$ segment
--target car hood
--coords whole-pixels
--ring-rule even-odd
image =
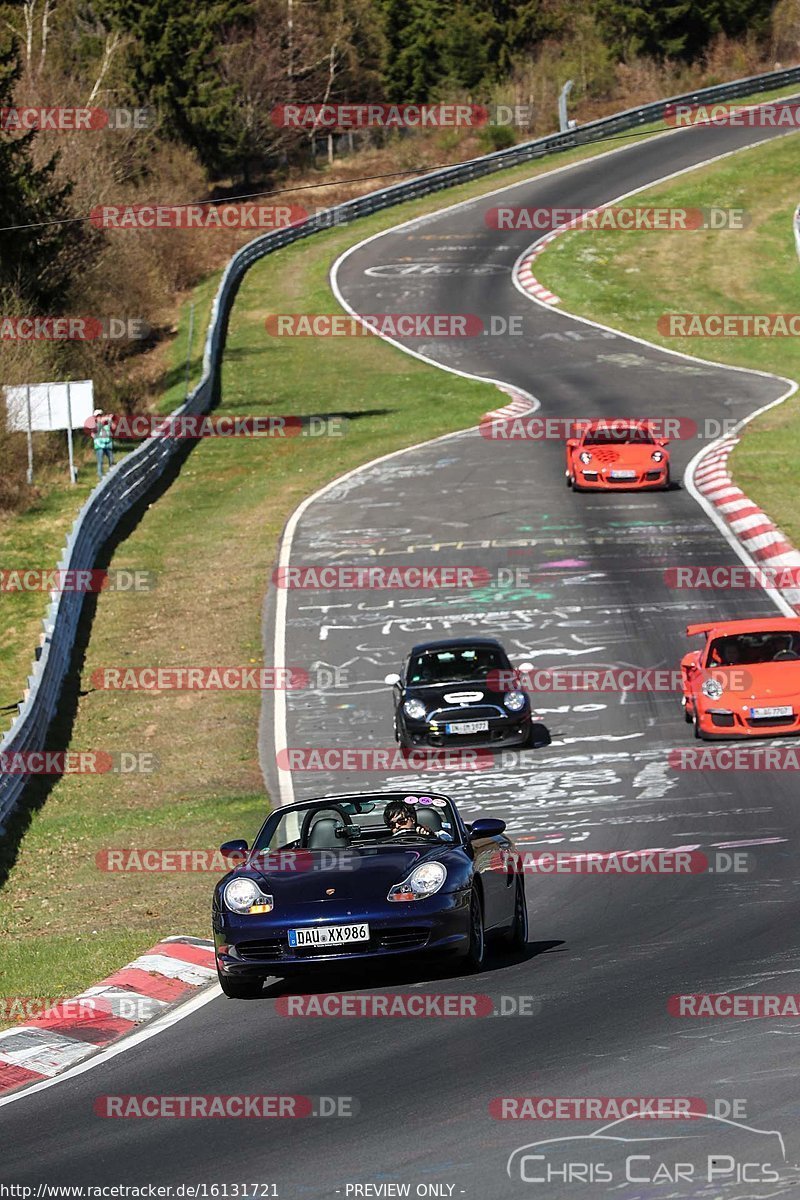
[[[659,449],[665,457],[660,461],[665,462],[668,456],[666,451],[654,445],[650,446],[637,444],[623,444],[616,446],[586,447],[582,448],[593,456],[590,464],[584,464],[590,467],[607,468],[636,468],[640,470],[659,466],[653,462],[652,453]]]
[[[350,851],[322,852],[313,856],[314,862],[310,869],[276,872],[244,870],[243,873],[257,876],[263,889],[275,898],[276,906],[280,903],[316,903],[320,901],[370,897],[377,894],[385,896],[391,886],[404,880],[413,868],[424,861],[440,861],[446,866],[459,852],[457,847],[439,843],[429,846],[405,844],[401,847],[368,851],[364,848],[354,848]],[[340,861],[332,866],[335,854]],[[333,888],[333,895],[326,895]]]
[[[800,659],[796,662],[769,663],[749,665],[738,668],[728,668],[728,670],[739,670],[747,675],[744,686],[726,689],[722,696],[715,702],[704,697],[707,703],[718,704],[725,698],[742,702],[763,702],[764,705],[800,703]],[[714,676],[719,673],[713,670]]]
[[[419,699],[425,706],[427,712],[445,708],[457,711],[462,708],[467,715],[470,709],[487,705],[496,705],[502,709],[504,696],[511,690],[516,690],[509,687],[502,690],[489,686],[486,681],[463,683],[451,683],[421,686],[407,686],[404,693],[404,700]],[[513,669],[509,668],[502,673],[510,675]]]

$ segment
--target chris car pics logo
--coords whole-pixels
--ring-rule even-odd
[[[653,1131],[652,1120],[645,1120],[645,1114],[626,1116],[597,1128],[592,1134],[540,1139],[514,1149],[507,1159],[507,1174],[512,1180],[534,1187],[544,1186],[550,1193],[555,1184],[565,1193],[593,1197],[627,1194],[631,1186],[663,1188],[665,1195],[705,1195],[705,1187],[725,1188],[725,1195],[732,1200],[777,1193],[751,1192],[753,1187],[773,1187],[797,1179],[798,1167],[787,1164],[785,1145],[781,1131],[760,1128],[700,1111],[687,1114],[686,1123],[670,1119],[668,1130]]]

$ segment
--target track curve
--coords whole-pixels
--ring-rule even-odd
[[[522,959],[493,959],[486,976],[429,978],[403,972],[374,982],[383,989],[537,997],[539,1015],[493,1020],[294,1020],[278,1016],[273,998],[247,1004],[215,999],[163,1034],[102,1066],[3,1108],[4,1178],[27,1183],[275,1182],[282,1197],[346,1196],[348,1185],[401,1181],[452,1185],[454,1196],[513,1197],[537,1192],[505,1172],[509,1153],[536,1138],[588,1132],[598,1123],[555,1127],[492,1120],[488,1104],[497,1096],[689,1096],[745,1100],[750,1125],[783,1131],[792,1163],[800,1153],[789,1028],[778,1036],[771,1022],[678,1021],[667,1014],[667,997],[676,992],[791,991],[798,968],[790,937],[800,915],[793,861],[800,823],[792,778],[669,772],[664,754],[688,740],[675,697],[632,694],[540,699],[551,743],[491,772],[427,775],[422,782],[454,793],[468,813],[506,814],[516,836],[559,834],[561,848],[603,850],[782,839],[758,849],[756,874],[739,878],[546,878],[528,882],[532,945]],[[348,690],[288,695],[287,739],[289,746],[389,746],[391,713],[384,676],[419,637],[476,632],[496,633],[514,656],[547,667],[599,661],[672,668],[683,649],[686,620],[712,611],[733,617],[769,610],[764,598],[752,592],[682,595],[663,585],[665,566],[739,561],[686,490],[647,495],[575,496],[565,491],[560,444],[485,440],[473,429],[358,471],[307,506],[294,534],[293,563],[473,565],[536,570],[530,584],[475,593],[288,594],[288,660],[348,668]],[[361,244],[338,264],[335,284],[355,312],[469,312],[520,317],[525,335],[413,345],[449,367],[504,381],[536,396],[545,415],[743,417],[786,391],[785,381],[682,359],[533,304],[511,286],[511,269],[531,234],[498,235],[484,226],[485,198],[411,223]],[[533,206],[592,207],[670,174],[776,135],[768,131],[718,128],[671,133],[504,190],[503,201]],[[361,1110],[353,1121],[229,1121],[210,1132],[204,1121],[102,1120],[92,1114],[97,1094],[118,1093],[281,1093],[355,1097]],[[297,796],[381,784],[403,786],[409,775],[296,774]],[[678,475],[698,446],[677,441],[671,448]],[[552,1183],[546,1197],[606,1194]],[[373,987],[361,978],[323,981],[325,989]],[[32,1156],[32,1133],[50,1128],[58,1133]],[[459,271],[403,271],[415,262]],[[672,1196],[713,1194],[677,1184]],[[719,1152],[745,1144],[735,1130]],[[626,1196],[664,1193],[633,1188]]]

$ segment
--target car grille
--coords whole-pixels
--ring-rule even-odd
[[[238,943],[236,948],[240,957],[245,961],[272,960],[284,958],[301,959],[316,959],[328,956],[340,956],[347,949],[339,944],[308,947],[289,948],[287,940],[277,939],[264,939]],[[402,927],[384,931],[376,931],[368,942],[352,943],[353,947],[360,953],[378,952],[380,950],[395,950],[420,948],[426,944],[429,939],[429,931],[416,927]]]
[[[462,721],[507,719],[511,714],[497,706],[481,705],[462,708],[448,708],[436,710],[429,714],[428,721],[442,725],[446,723]]]
[[[370,946],[375,942],[380,949],[393,949],[416,948],[425,945],[429,938],[429,931],[413,927],[388,930],[377,934],[376,938],[371,939]]]
[[[767,727],[771,728],[781,726],[787,726],[794,725],[798,718],[794,715],[790,715],[780,717],[748,718],[746,722],[749,728],[762,728]]]
[[[280,939],[264,939],[237,943],[236,948],[240,957],[247,960],[266,959],[273,959],[283,957],[288,946]]]

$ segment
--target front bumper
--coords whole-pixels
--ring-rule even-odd
[[[405,729],[414,749],[451,749],[456,747],[486,749],[497,749],[528,745],[531,728],[531,715],[529,711],[519,714],[511,714],[507,717],[488,719],[488,730],[472,734],[445,734],[445,723],[440,723],[435,727],[425,722],[414,722],[405,717]],[[466,721],[471,720],[467,711],[457,719]]]
[[[347,963],[433,953],[438,955],[466,953],[469,943],[469,888],[423,900],[382,904],[367,910],[353,903],[328,901],[301,905],[295,914],[239,916],[228,912],[213,912],[213,927],[217,964],[222,974],[239,977],[250,976],[282,975]],[[343,948],[339,946],[294,948],[289,946],[287,930],[334,924],[348,924],[362,921],[369,923],[370,940]]]
[[[743,740],[800,735],[800,712],[796,703],[795,711],[790,717],[776,718],[753,719],[740,710],[714,711],[722,706],[697,707],[698,726],[704,738],[711,740]]]
[[[575,470],[574,478],[580,489],[613,491],[624,490],[648,490],[663,489],[668,486],[669,474],[669,464],[660,464],[645,471],[638,471],[634,479],[613,479],[606,473],[589,468],[580,467]]]

